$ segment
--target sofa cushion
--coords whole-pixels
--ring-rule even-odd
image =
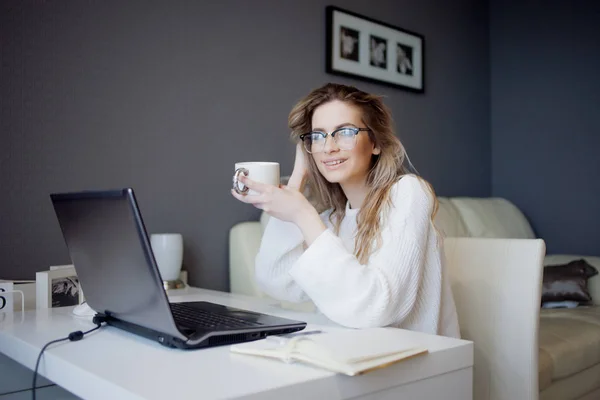
[[[583,259],[597,270],[600,271],[600,257],[560,254],[550,254],[545,256],[544,265],[547,266],[567,263],[574,260]],[[592,302],[597,305],[600,305],[600,274],[598,274],[589,278],[587,283],[589,292],[592,298]]]
[[[589,278],[598,274],[598,270],[583,259],[571,261],[567,263],[545,266],[543,274],[542,297],[542,302],[552,302],[573,301],[581,303],[587,303],[591,301],[591,296],[587,287]]]
[[[539,342],[539,373],[540,391],[549,386],[552,382],[572,375],[600,363],[600,306],[586,306],[573,309],[542,309],[540,313]]]
[[[468,237],[469,235],[461,216],[458,210],[447,197],[438,197],[439,207],[435,219],[435,225],[442,234],[447,237]]]
[[[485,198],[456,197],[449,199],[456,207],[460,213],[470,236],[475,237],[504,238],[517,238],[531,239],[536,237],[529,223],[523,214],[514,204],[507,200],[502,198]]]
[[[539,400],[563,400],[567,399],[590,400],[598,400],[599,398],[597,390],[600,389],[600,363],[576,374],[560,380],[552,382],[550,386],[539,392]]]
[[[544,265],[546,269],[545,268],[544,274],[554,274],[564,276],[576,275],[577,276],[583,276],[587,278],[593,277],[599,273],[598,269],[592,265],[583,258],[572,260],[565,263]]]

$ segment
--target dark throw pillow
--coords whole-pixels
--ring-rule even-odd
[[[582,304],[589,303],[592,299],[587,287],[587,282],[589,278],[598,274],[598,270],[583,259],[572,261],[566,264],[550,265],[545,267],[543,273],[542,298],[542,303],[547,302],[576,301]]]

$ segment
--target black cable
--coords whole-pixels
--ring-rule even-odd
[[[6,396],[19,393],[28,391],[33,390],[30,388],[24,388],[26,389],[22,389],[6,392],[0,393],[0,398],[2,398],[4,396]],[[52,383],[51,384],[41,385],[43,386],[39,386],[36,388],[41,389],[56,386],[56,384]]]
[[[78,341],[82,339],[85,335],[99,329],[106,320],[104,316],[97,314],[93,319],[93,321],[97,326],[85,332],[80,331],[76,331],[72,332],[66,337],[59,339],[54,340],[49,342],[44,345],[39,354],[36,363],[33,377],[32,394],[32,399],[35,400],[36,398],[36,389],[37,373],[40,361],[43,354],[47,347],[53,344],[69,340],[70,341]]]
[[[42,355],[46,348],[52,344],[68,340],[70,339],[67,337],[65,338],[59,339],[49,342],[43,347],[38,356],[38,357],[35,368],[33,377],[32,394],[32,399],[35,400],[36,398],[36,388],[37,372],[40,360]]]

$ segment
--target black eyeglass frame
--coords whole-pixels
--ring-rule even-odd
[[[337,144],[335,137],[336,133],[343,130],[349,130],[353,132],[355,137],[362,131],[370,132],[372,130],[368,128],[346,127],[340,127],[329,133],[318,131],[312,131],[308,133],[302,134],[299,137],[302,142],[304,142],[304,138],[310,135],[316,134],[320,134],[324,139],[323,146],[325,146],[327,136],[331,136],[336,144]],[[306,151],[310,153],[312,152],[308,149],[307,149],[305,144]]]

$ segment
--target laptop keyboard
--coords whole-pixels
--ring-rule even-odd
[[[214,313],[180,303],[173,303],[170,304],[173,316],[176,323],[182,326],[192,328],[200,327],[207,328],[243,328],[260,326],[263,324],[216,313]]]

